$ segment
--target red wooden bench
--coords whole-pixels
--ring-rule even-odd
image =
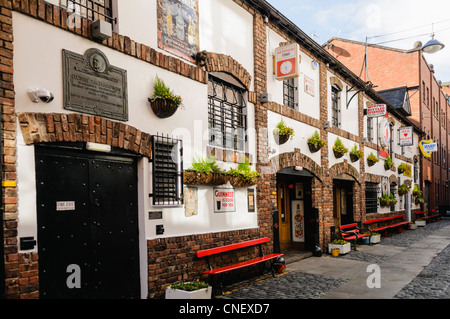
[[[409,221],[406,221],[404,220],[405,214],[401,214],[403,215],[398,215],[385,218],[382,219],[382,222],[384,222],[386,227],[391,230],[397,230],[400,234],[402,231],[404,226],[409,225]],[[402,220],[398,221],[396,221],[400,219]]]
[[[368,229],[368,230],[372,232],[376,232],[382,234],[387,235],[387,231],[388,231],[390,227],[385,225],[384,226],[383,219],[381,218],[376,218],[378,219],[367,220],[364,224]]]
[[[440,215],[438,210],[436,213],[436,210],[428,210],[430,211],[426,211],[416,212],[416,218],[419,219],[425,220],[428,224],[429,223],[434,220],[437,221],[441,220],[440,219]]]
[[[356,245],[358,240],[362,238],[368,237],[371,235],[369,234],[363,234],[358,227],[357,223],[353,223],[351,224],[343,225],[339,226],[340,233],[343,239],[347,241],[352,242],[353,250],[357,251]]]
[[[234,244],[227,245],[214,248],[197,251],[196,256],[200,258],[206,257],[208,262],[209,270],[203,272],[203,274],[212,275],[219,275],[231,271],[254,265],[267,262],[267,261],[271,262],[271,267],[272,275],[275,276],[275,273],[273,267],[273,263],[274,259],[284,255],[280,253],[276,253],[265,255],[263,254],[262,245],[270,241],[268,237],[261,238],[247,241]],[[216,268],[212,268],[211,257],[228,252],[250,247],[259,245],[259,257],[249,260],[229,265]],[[220,289],[222,292],[222,284],[220,281]]]

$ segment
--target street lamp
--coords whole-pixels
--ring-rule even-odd
[[[422,48],[422,50],[424,53],[433,54],[441,50],[446,46],[439,41],[435,39],[434,38],[434,24],[432,24],[432,35],[431,33],[432,39],[425,44]]]

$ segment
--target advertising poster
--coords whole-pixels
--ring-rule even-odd
[[[193,62],[192,56],[196,54],[199,48],[198,9],[198,0],[157,0],[157,16],[158,38],[158,47],[186,60]]]
[[[230,212],[235,212],[236,208],[235,197],[235,190],[232,188],[214,188],[214,207],[215,213]]]
[[[292,241],[295,242],[304,242],[305,240],[304,221],[304,201],[302,200],[296,200],[291,202],[292,219],[292,237],[293,237]]]
[[[198,188],[194,187],[189,187],[185,186],[184,189],[184,196],[185,212],[185,216],[187,217],[191,217],[197,215],[198,215]]]

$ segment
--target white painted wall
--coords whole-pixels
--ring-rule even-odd
[[[16,112],[71,113],[63,109],[62,48],[81,54],[90,48],[96,48],[105,53],[111,64],[127,70],[129,117],[128,124],[150,134],[162,133],[181,137],[184,142],[184,168],[190,167],[192,159],[196,154],[204,157],[208,139],[207,85],[188,79],[95,43],[14,11],[15,65],[14,79],[16,96]],[[168,208],[152,207],[148,194],[151,187],[151,165],[146,159],[142,159],[139,164],[140,172],[139,176],[141,197],[139,211],[141,218],[141,230],[145,230],[143,238],[148,239],[225,231],[258,227],[257,214],[247,212],[246,188],[236,189],[236,196],[239,208],[236,213],[214,214],[212,207],[212,188],[199,187],[199,215],[190,218],[184,217],[184,207]],[[19,207],[19,236],[37,236],[36,224],[34,153],[34,147],[26,145],[19,139],[18,150],[18,164],[19,180],[18,185]],[[175,93],[183,97],[184,110],[179,110],[169,119],[163,121],[154,115],[147,100],[153,91],[152,86],[156,74],[175,90]],[[31,102],[27,94],[28,88],[45,88],[54,93],[56,99],[47,104]],[[256,149],[254,138],[254,105],[248,104],[250,134],[249,139],[250,152]],[[163,210],[163,220],[153,221],[148,220],[149,210]],[[155,228],[156,224],[164,224],[165,232],[164,236],[156,236]],[[219,163],[224,167],[231,164]],[[46,40],[42,41],[43,34]]]

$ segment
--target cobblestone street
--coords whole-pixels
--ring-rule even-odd
[[[273,279],[270,275],[232,287],[228,287],[230,291],[220,298],[229,299],[318,299],[326,298],[331,299],[349,298],[348,294],[332,293],[359,277],[367,278],[369,274],[365,274],[367,265],[378,264],[382,270],[382,275],[386,276],[390,282],[395,282],[398,276],[400,282],[401,273],[397,276],[394,272],[408,273],[408,269],[396,268],[389,264],[399,254],[406,253],[413,256],[417,255],[413,249],[414,245],[436,240],[444,245],[443,249],[430,258],[431,262],[424,262],[420,259],[419,265],[412,265],[421,267],[411,279],[404,279],[406,284],[398,291],[391,291],[384,294],[390,299],[444,299],[450,297],[450,219],[445,218],[438,222],[429,224],[424,227],[383,238],[380,244],[373,246],[358,246],[358,251],[352,251],[346,255],[336,258],[326,255],[319,258],[313,257],[287,265],[285,274]],[[427,244],[428,250],[433,250],[434,246]],[[447,242],[442,243],[442,238],[446,238]],[[384,285],[386,289],[390,289],[390,285]],[[316,270],[312,265],[317,264]],[[403,267],[408,265],[397,265]],[[327,262],[322,265],[322,261]]]

